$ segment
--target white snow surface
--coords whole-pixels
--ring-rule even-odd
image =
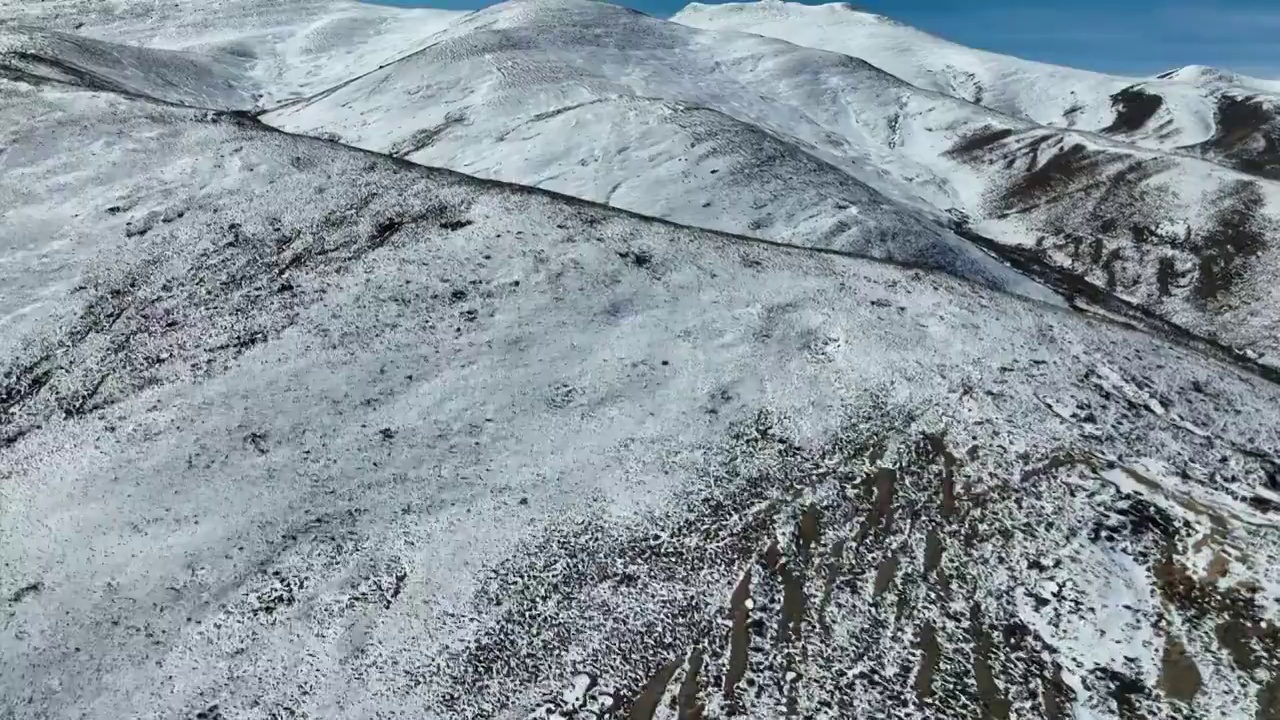
[[[540,187],[704,227],[927,266],[1043,298],[1046,294],[1016,281],[1003,266],[940,226],[951,210],[963,211],[988,236],[1013,248],[1042,243],[1051,262],[1192,331],[1244,350],[1274,366],[1280,356],[1279,249],[1271,239],[1280,225],[1280,184],[1205,160],[1135,146],[1125,139],[1041,126],[935,90],[921,89],[857,58],[746,33],[692,28],[590,0],[519,0],[489,7],[452,23],[421,50],[378,70],[262,116],[268,124],[475,175]],[[1218,265],[1203,258],[1217,251],[1227,198],[1255,196],[1244,221],[1262,241],[1228,271],[1237,281],[1207,302],[1193,280],[1166,281],[1160,262],[1172,263],[1179,279]],[[795,27],[826,27],[827,23],[803,21],[810,9],[768,3],[741,13],[799,12]],[[976,161],[955,149],[994,132],[1001,138]],[[1020,197],[1020,188],[1058,178],[1064,186],[1044,196]],[[1095,154],[1067,172],[1053,165],[1078,151]],[[1080,253],[1081,237],[1105,244],[1100,254]],[[1041,78],[1027,86],[1054,87],[1053,78]]]
[[[1211,468],[1216,479],[1198,493],[1235,493],[1263,482],[1257,461],[1233,446],[1276,448],[1280,397],[1273,386],[1133,332],[938,275],[673,226],[568,199],[404,164],[321,141],[287,136],[248,121],[81,90],[2,83],[6,122],[21,153],[5,153],[1,236],[28,240],[4,248],[6,337],[7,429],[20,434],[0,450],[4,521],[0,526],[7,641],[0,648],[3,708],[31,718],[195,715],[344,717],[411,712],[427,718],[552,716],[637,689],[651,652],[682,652],[690,630],[634,633],[629,620],[663,623],[665,603],[611,587],[617,538],[672,522],[731,477],[715,467],[730,426],[768,408],[802,446],[827,442],[853,416],[896,437],[914,427],[947,429],[952,443],[986,448],[965,466],[965,492],[991,495],[974,528],[1008,528],[968,559],[948,551],[947,575],[995,618],[1022,615],[1009,588],[1026,582],[1024,557],[1049,558],[1074,583],[1060,602],[1112,608],[1105,620],[1149,628],[1162,611],[1121,593],[1151,593],[1143,552],[1109,530],[1089,541],[1134,576],[1114,583],[1071,549],[1107,505],[1054,472],[1020,489],[1014,456],[1086,443],[1095,453]],[[834,638],[803,669],[811,703],[838,696],[846,709],[885,702],[885,680],[826,695],[852,663],[874,655],[885,669],[917,661],[900,639],[865,639],[893,613],[841,590],[830,599]],[[519,617],[482,599],[495,591],[521,613],[523,587],[488,590],[494,577],[548,583],[549,562],[582,567],[567,578],[606,576],[579,596],[574,584],[535,591],[544,619],[569,634],[500,640],[497,660],[486,660],[491,633],[528,632]],[[1143,681],[1158,676],[1159,649],[1146,642],[1108,650],[1044,633],[1071,673],[1110,667]],[[901,552],[900,581],[886,592],[912,609],[895,632],[916,634],[935,604],[915,599],[913,538],[897,549],[871,542],[853,564]],[[657,598],[680,586],[703,594],[717,617],[737,567],[708,565],[708,580],[639,580]],[[1227,681],[1205,684],[1198,703],[1256,707],[1262,682],[1225,670]],[[1120,382],[1178,398],[1187,424],[1113,389]],[[1274,538],[1256,529],[1245,576],[1276,563]],[[733,525],[791,495],[699,521]],[[597,526],[616,529],[571,540],[572,554],[558,555],[553,538]],[[736,461],[767,470],[776,462],[758,442]],[[1106,685],[1080,684],[1077,702],[1106,706]],[[772,612],[767,576],[753,590],[752,612]],[[929,522],[904,499],[898,526]],[[1219,660],[1189,635],[1206,676]],[[19,219],[40,217],[53,232],[34,234]],[[1106,385],[1090,380],[1096,364],[1111,364]],[[934,715],[902,698],[904,717]],[[759,714],[772,712],[768,692],[751,701]],[[1068,409],[1085,407],[1095,422],[1080,422]],[[650,573],[643,553],[628,572]],[[681,544],[679,523],[660,535]],[[769,481],[743,486],[768,497]],[[752,664],[762,683],[774,670]],[[1013,699],[1020,681],[1001,680]]]
[[[0,551],[0,718],[592,718],[848,717],[971,718],[983,707],[1010,717],[1265,717],[1280,692],[1280,388],[1256,374],[1105,318],[1076,313],[941,227],[944,209],[970,210],[979,224],[1015,222],[985,210],[1009,155],[1035,167],[1079,144],[1132,161],[1168,158],[1087,133],[1061,133],[904,82],[858,60],[745,33],[702,31],[578,0],[527,0],[460,17],[429,14],[378,41],[407,11],[329,3],[4,2],[18,23],[0,27]],[[1161,185],[1211,194],[1242,178],[1197,159],[1158,169]],[[258,120],[232,110],[301,92],[309,95]],[[1008,133],[973,152],[952,148],[992,127]],[[531,188],[424,166],[436,162]],[[631,211],[758,236],[674,224]],[[1033,224],[1002,241],[1025,246]],[[347,144],[283,131],[334,134]]]
[[[264,115],[264,121],[290,131],[333,137],[353,145],[475,175],[536,186],[708,228],[844,250],[938,268],[1038,296],[1048,297],[939,225],[936,196],[948,191],[928,168],[881,147],[883,112],[866,119],[852,103],[894,102],[902,83],[861,63],[743,34],[706,34],[601,2],[529,0],[490,7],[455,23],[412,56],[307,100]]]
[[[1277,93],[1280,84],[1199,66],[1188,66],[1154,78],[1117,76],[1027,60],[963,46],[844,2],[809,5],[781,0],[762,0],[758,2],[713,4],[691,3],[671,18],[675,22],[707,29],[744,31],[782,39],[803,46],[830,50],[861,58],[921,88],[938,91],[979,104],[1011,116],[1025,118],[1042,125],[1097,132],[1109,127],[1116,118],[1111,96],[1133,86],[1161,97],[1165,102],[1156,115],[1137,132],[1126,133],[1126,140],[1143,146],[1166,149],[1197,144],[1211,138],[1215,129],[1214,100],[1222,92]]]
[[[936,269],[1036,298],[1050,299],[1052,294],[948,229],[957,212],[1001,248],[1041,253],[1053,269],[1080,277],[1150,314],[1275,367],[1280,356],[1280,256],[1272,239],[1280,225],[1280,183],[1225,167],[1214,153],[1197,151],[1197,157],[1137,146],[1133,137],[1047,127],[934,90],[922,89],[856,58],[748,33],[699,29],[587,0],[518,0],[460,16],[323,3],[280,6],[242,1],[216,3],[167,29],[156,6],[139,5],[138,17],[88,16],[82,33],[199,49],[221,64],[239,62],[260,108],[283,102],[261,117],[272,125],[479,176],[549,189],[688,224],[806,246],[829,248]],[[722,11],[728,15],[796,17],[795,27],[825,27],[862,14],[837,6],[814,9],[772,3]],[[205,40],[217,32],[245,39],[252,51],[224,53]],[[1201,75],[1169,82],[1189,92],[1209,84]],[[807,22],[805,12],[831,12],[832,23]],[[1057,87],[1051,75],[1027,87]],[[1246,241],[1230,240],[1238,225],[1247,229]],[[870,15],[874,27],[902,28]],[[1059,184],[1039,196],[1025,188]],[[927,41],[905,30],[902,43]],[[350,61],[329,56],[352,47]],[[65,0],[52,8],[82,7]]]
[[[315,92],[374,69],[423,46],[432,35],[467,12],[416,8],[406,9],[345,0],[211,0],[199,2],[175,2],[171,0],[0,0],[0,16],[10,22],[31,24],[113,42],[147,46],[160,49],[198,51],[220,61],[237,65],[263,90],[262,104],[268,107]]]

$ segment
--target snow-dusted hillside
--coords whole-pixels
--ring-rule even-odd
[[[1271,178],[1280,176],[1280,157],[1274,143],[1280,142],[1280,84],[1193,65],[1151,78],[1113,76],[1016,58],[962,46],[843,2],[813,5],[773,0],[757,2],[712,4],[692,3],[673,17],[672,21],[700,28],[744,31],[782,39],[804,46],[830,50],[861,58],[921,88],[938,91],[1047,126],[1103,133],[1143,146],[1160,149],[1197,148],[1214,157],[1227,153],[1211,143],[1239,132],[1239,103],[1254,104],[1265,116],[1273,144],[1267,164]],[[1245,138],[1234,138],[1233,145]]]
[[[29,26],[0,24],[0,76],[30,83],[62,83],[149,97],[166,102],[220,109],[249,109],[257,103],[259,86],[232,59],[191,52],[160,50],[104,41]]]
[[[951,216],[966,217],[1012,263],[1072,275],[1140,307],[1139,311],[1275,364],[1280,340],[1280,289],[1274,228],[1280,223],[1280,194],[1275,183],[1224,166],[1263,169],[1273,149],[1265,116],[1252,99],[1228,107],[1234,125],[1217,127],[1205,144],[1175,154],[1137,147],[1123,138],[1040,126],[936,91],[922,90],[858,59],[749,34],[701,30],[584,0],[520,0],[463,16],[315,2],[288,7],[237,0],[190,13],[171,28],[156,20],[163,7],[141,5],[122,17],[87,14],[83,32],[189,49],[155,58],[153,77],[181,76],[197,52],[263,105],[293,97],[301,89],[319,91],[276,107],[263,119],[284,129],[327,137],[421,163],[548,189],[690,224],[814,247],[833,248],[945,271],[1037,297],[1049,295],[948,229]],[[43,54],[44,67],[72,67],[94,79],[118,76],[122,47],[88,52],[88,58],[116,58],[96,68],[65,34],[64,49]],[[1241,78],[1187,71],[1167,80],[1182,87],[1245,87]],[[782,13],[790,7],[772,2],[758,12]],[[1058,287],[1079,285],[1070,277],[1052,280]],[[384,37],[371,34],[393,25],[397,32]]]
[[[492,183],[274,130],[238,115],[183,109],[81,88],[0,80],[2,305],[0,321],[0,715],[18,717],[604,718],[863,717],[892,706],[897,717],[1268,717],[1280,689],[1280,478],[1280,394],[1275,385],[1136,332],[940,275],[661,223],[561,196]]]
[[[925,206],[906,175],[923,176],[928,172],[864,139],[858,126],[824,123],[839,109],[809,100],[840,82],[859,86],[864,97],[894,94],[898,81],[878,71],[840,58],[745,35],[713,36],[600,2],[511,2],[472,14],[431,39],[430,46],[396,63],[264,116],[263,121],[291,131],[324,136],[425,164],[540,187],[704,227],[865,254],[943,269],[1003,286],[1025,286],[1020,279],[921,212]],[[909,169],[885,169],[891,162]]]
[[[466,12],[393,8],[346,0],[205,0],[199,2],[159,0],[0,0],[0,29],[6,21],[29,24],[113,42],[143,45],[157,49],[199,51],[216,61],[237,66],[263,89],[263,105],[268,106],[318,91],[378,67],[421,47],[427,38]]]
[[[1142,306],[1145,311],[1275,364],[1280,344],[1280,251],[1273,228],[1280,227],[1280,185],[1205,160],[1140,147],[1095,133],[1050,129],[932,90],[921,90],[860,60],[745,33],[700,30],[585,0],[521,0],[492,7],[457,21],[416,54],[316,96],[263,116],[270,124],[473,174],[543,187],[690,224],[901,260],[989,280],[998,273],[937,225],[944,212],[961,213],[1003,247],[1043,249],[1045,262]],[[1081,253],[1082,237],[1095,249]]]
[[[1204,337],[1214,338],[1274,365],[1280,364],[1280,297],[1275,280],[1280,276],[1280,185],[1226,169],[1215,163],[1136,150],[1094,137],[1048,129],[1017,131],[992,126],[975,131],[943,154],[983,180],[985,188],[973,224],[981,233],[1002,243],[1010,252],[1028,251],[1039,261],[1080,277],[1100,289],[1133,302]]]

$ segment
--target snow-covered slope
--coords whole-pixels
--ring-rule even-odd
[[[538,186],[700,226],[891,258],[989,280],[1000,275],[947,232],[929,226],[950,211],[966,214],[981,231],[1008,248],[1042,247],[1051,265],[1143,306],[1146,311],[1275,363],[1280,345],[1280,252],[1273,229],[1280,220],[1280,186],[1200,159],[1145,149],[1089,132],[1052,130],[931,90],[922,90],[855,58],[743,33],[699,30],[600,3],[575,0],[521,0],[488,8],[456,22],[411,57],[263,117],[270,124],[477,175]],[[1088,168],[1066,168],[1077,145],[1107,162],[1086,161]],[[1102,252],[1060,251],[1081,244],[1083,237]],[[1020,150],[994,153],[1011,142]]]
[[[0,208],[0,339],[0,716],[31,718],[585,718],[874,717],[891,707],[898,718],[1268,716],[1280,691],[1279,391],[1276,386],[1130,330],[935,274],[674,226],[556,195],[491,183],[273,130],[240,116],[176,108],[68,86],[0,82]]]
[[[964,99],[1015,117],[1024,117],[1039,124],[1099,130],[1110,122],[1112,115],[1106,101],[1109,95],[1137,82],[1139,78],[1119,78],[1076,69],[1023,60],[958,45],[883,16],[860,10],[847,2],[812,5],[774,0],[758,2],[713,4],[692,3],[671,18],[675,22],[701,28],[744,31],[782,39],[804,46],[829,50],[859,57],[914,85]],[[1211,126],[1211,109],[1205,106],[1197,115],[1201,125],[1185,130],[1206,140]]]
[[[843,82],[859,86],[863,97],[894,94],[898,81],[872,68],[747,35],[712,36],[601,2],[510,2],[470,15],[433,38],[429,47],[382,69],[262,117],[267,122],[291,131],[322,135],[426,164],[544,188],[704,227],[854,252],[936,268],[1031,293],[1017,276],[920,212],[926,205],[904,175],[926,175],[925,169],[891,172],[885,164],[912,165],[908,159],[890,156],[849,123],[833,126],[823,122],[841,111],[830,103],[816,106],[809,98]]]
[[[1276,281],[1280,274],[1280,185],[1226,169],[1212,162],[1132,149],[1091,136],[1046,129],[1016,131],[994,127],[977,130],[945,153],[945,157],[969,168],[985,189],[972,225],[1013,252],[1025,250],[1037,260],[1079,277],[1098,288],[1127,299],[1202,336],[1213,338],[1263,359],[1267,364],[1280,365],[1280,298]]]
[[[750,34],[703,30],[584,0],[519,0],[462,17],[321,3],[280,6],[236,0],[193,11],[166,30],[162,6],[141,5],[122,17],[87,15],[86,33],[203,49],[211,66],[237,69],[266,103],[333,79],[333,84],[263,115],[268,123],[425,163],[548,189],[690,224],[814,247],[832,248],[933,268],[1038,297],[1049,295],[947,228],[953,215],[996,243],[988,249],[1023,268],[1041,267],[1059,288],[1094,288],[1140,306],[1138,311],[1276,365],[1280,343],[1280,288],[1275,227],[1280,226],[1280,186],[1265,179],[1277,139],[1264,100],[1236,98],[1221,88],[1250,87],[1243,78],[1188,70],[1161,82],[1219,93],[1218,121],[1206,142],[1174,153],[1136,146],[1126,136],[1049,128],[942,93],[916,87],[859,59]],[[772,3],[722,11],[728,16],[825,12],[834,27],[843,16],[864,17],[846,8],[801,9]],[[243,38],[259,59],[229,53],[228,38]],[[261,58],[298,58],[281,72]],[[368,34],[390,26],[402,30],[373,41]],[[334,60],[341,48],[354,48],[352,63]],[[373,61],[380,50],[396,51],[394,62]],[[308,57],[325,71],[307,80]],[[1125,101],[1141,105],[1140,91],[1129,89]]]
[[[783,39],[800,45],[836,51],[865,60],[921,88],[935,90],[985,106],[1015,117],[1024,117],[1042,125],[1106,133],[1146,147],[1165,149],[1199,146],[1213,139],[1224,120],[1221,98],[1263,98],[1273,121],[1280,106],[1280,84],[1193,65],[1152,78],[1114,76],[1016,58],[962,46],[843,2],[813,5],[773,0],[756,2],[712,4],[692,3],[671,18],[676,22],[700,28],[744,31]],[[1273,159],[1280,174],[1280,158]]]
[[[163,49],[199,51],[221,62],[236,65],[263,87],[266,107],[317,91],[381,66],[424,45],[428,37],[467,13],[459,11],[393,8],[346,0],[181,0],[0,0],[0,28],[5,20],[65,31],[98,39]]]
[[[168,102],[219,109],[246,109],[254,106],[258,98],[258,84],[230,59],[189,52],[161,50],[95,40],[80,36],[20,25],[0,24],[0,75],[29,82],[55,82],[144,96]]]
[[[1159,74],[1157,78],[1189,83],[1204,88],[1221,92],[1243,90],[1254,93],[1280,95],[1280,80],[1269,80],[1247,76],[1242,74],[1202,65],[1188,65]]]

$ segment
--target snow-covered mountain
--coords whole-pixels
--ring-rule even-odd
[[[477,125],[532,138],[519,144],[477,132],[526,170],[553,164],[520,155],[608,141],[595,125],[607,119],[634,133],[631,147],[602,145],[601,166],[624,161],[670,217],[686,210],[656,178],[690,178],[683,192],[716,203],[769,200],[793,224],[804,192],[827,192],[874,219],[933,234],[878,246],[933,270],[854,257],[780,223],[760,239],[672,223],[553,192],[422,166],[420,151],[379,152],[280,130],[245,111],[298,80],[228,59],[224,45],[129,48],[128,37],[241,36],[284,6],[240,2],[132,5],[73,34],[52,10],[94,5],[10,2],[0,55],[0,550],[0,718],[333,718],[711,720],[745,717],[1039,718],[1238,717],[1271,720],[1280,704],[1280,386],[1253,371],[1112,319],[997,289],[1015,276],[937,262],[938,252],[978,258],[938,225],[942,197],[1018,181],[1004,157],[1023,162],[1039,134],[1095,144],[1055,154],[1111,178],[1111,157],[1147,157],[1109,139],[1045,128],[909,85],[859,61],[750,35],[696,31],[607,7],[562,0],[512,4],[429,28],[402,60],[263,117],[281,125],[327,114],[327,131],[360,145],[412,136],[433,111],[421,94],[438,93],[442,113],[463,108],[424,148]],[[1088,196],[1087,172],[1056,170],[1006,197]],[[660,132],[682,130],[708,180],[671,171]],[[1241,176],[1208,161],[1180,161],[1179,170]],[[865,219],[844,235],[852,242],[877,230]],[[699,66],[701,86],[666,56]],[[635,63],[608,49],[630,37]],[[441,78],[414,86],[412,71]]]
[[[1146,148],[1193,150],[1274,179],[1280,176],[1280,81],[1261,80],[1201,66],[1188,66],[1151,78],[1114,76],[1027,60],[965,47],[843,2],[813,5],[775,0],[746,3],[690,4],[671,20],[698,28],[744,31],[783,39],[803,46],[831,50],[865,60],[921,88],[938,91],[1041,125],[1103,133]],[[1265,156],[1248,162],[1239,156],[1256,153]]]
[[[269,107],[299,96],[314,93],[389,62],[420,47],[426,37],[467,13],[457,11],[395,8],[345,0],[209,0],[199,3],[165,0],[0,0],[0,29],[6,22],[27,24],[96,39],[158,49],[196,51],[217,62],[233,65],[253,81],[263,95],[262,104]]]
[[[856,124],[833,125],[829,118],[838,108],[815,100],[825,87],[843,83],[860,86],[867,97],[894,93],[898,81],[874,69],[840,58],[742,34],[722,36],[695,31],[605,3],[552,1],[505,3],[468,16],[428,40],[429,46],[379,70],[263,116],[263,121],[290,131],[319,135],[426,164],[548,189],[709,228],[853,252],[943,269],[1004,287],[1025,285],[1018,276],[920,212],[926,206],[904,176],[912,170],[885,170],[887,164],[912,165],[864,139]]]
[[[481,181],[270,129],[241,116],[189,110],[94,91],[0,80],[8,145],[0,187],[7,289],[4,299],[2,583],[7,602],[0,691],[6,713],[28,716],[338,717],[411,712],[427,717],[648,717],[804,714],[838,718],[891,703],[903,717],[960,717],[975,705],[1037,717],[1171,712],[1184,705],[1213,716],[1264,709],[1277,690],[1278,498],[1274,479],[1280,394],[1273,385],[1136,332],[938,275],[664,224],[568,198]],[[20,219],[44,218],[45,234]]]
[[[253,93],[257,107],[283,101],[262,119],[276,126],[471,174],[550,189],[683,223],[802,245],[836,249],[937,269],[1036,297],[1047,295],[1003,263],[1031,269],[1060,290],[1117,298],[1149,325],[1166,323],[1274,367],[1280,342],[1280,293],[1275,228],[1280,227],[1280,186],[1210,158],[1138,146],[1123,138],[1041,125],[906,82],[863,61],[752,34],[702,30],[587,0],[519,0],[471,14],[428,13],[416,21],[411,11],[302,2],[289,23],[272,8],[236,0],[162,32],[158,23],[107,18],[95,35],[122,39],[160,37],[169,48],[198,48],[221,67],[237,66],[229,47],[242,47],[235,85]],[[823,13],[864,17],[843,7],[801,8],[772,3],[722,11],[730,16]],[[301,68],[325,67],[330,86],[297,98],[300,88],[320,89],[319,80],[278,69],[288,51]],[[1200,72],[1167,80],[1185,87],[1237,87],[1236,79]],[[986,254],[947,227],[957,217],[966,219],[959,232],[991,238]],[[337,80],[335,55],[355,47],[350,76]],[[368,35],[394,17],[404,29],[380,42]],[[1220,143],[1223,152],[1245,145],[1243,130]],[[720,11],[694,8],[677,18],[714,16]]]
[[[1145,312],[1274,364],[1280,347],[1280,254],[1273,239],[1280,224],[1280,186],[1214,162],[1136,145],[1096,133],[1047,127],[932,90],[921,89],[860,60],[749,34],[694,29],[588,0],[525,0],[480,10],[426,40],[424,49],[369,74],[262,117],[271,124],[482,176],[543,187],[691,224],[939,267],[990,281],[998,272],[972,258],[950,234],[919,223],[922,214],[936,225],[945,212],[970,218],[973,227],[1015,255],[1029,250],[1050,267],[1138,305]]]

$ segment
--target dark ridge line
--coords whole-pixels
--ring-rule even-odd
[[[634,218],[681,228],[713,233],[730,240],[755,242],[772,246],[851,258],[912,270],[979,286],[1005,295],[1040,302],[1001,287],[992,279],[962,277],[936,268],[829,248],[810,247],[717,231],[629,211],[610,205],[528,186],[484,179],[447,169],[414,163],[394,154],[362,149],[336,140],[287,131],[262,121],[260,117],[274,111],[257,107],[238,109],[212,108],[165,100],[129,89],[97,74],[54,58],[31,54],[31,58],[63,70],[81,82],[67,81],[35,75],[20,77],[8,75],[9,79],[36,84],[59,84],[75,89],[100,91],[175,108],[240,118],[255,123],[259,128],[295,137],[304,137],[421,168],[426,167],[469,180],[495,183],[500,187],[543,192],[570,203],[586,203],[595,208],[607,208]],[[695,112],[706,112],[740,124],[746,129],[778,142],[813,161],[843,174],[841,170],[823,158],[813,153],[796,138],[785,137],[772,130],[738,118],[719,109],[673,99],[640,95],[623,97],[599,98],[599,103],[630,99],[668,104]],[[313,96],[327,95],[373,73],[430,49],[433,43]],[[905,84],[909,84],[860,59],[838,53],[818,52],[860,62],[876,71]],[[850,178],[868,191],[887,200],[880,190],[855,178]],[[309,104],[312,98],[290,100],[280,107]],[[927,217],[926,222],[945,230],[945,225]],[[0,66],[0,78],[16,71]]]
[[[626,217],[677,229],[713,235],[722,240],[767,246],[781,249],[835,256],[914,271],[951,281],[985,288],[1006,296],[1057,309],[1063,309],[1055,305],[932,268],[895,260],[862,255],[836,249],[805,246],[726,232],[682,223],[528,185],[478,177],[447,168],[421,164],[393,155],[349,145],[337,140],[287,131],[262,121],[259,116],[266,113],[258,109],[221,109],[191,105],[165,100],[123,88],[117,88],[103,79],[87,74],[102,84],[86,85],[24,73],[20,74],[8,68],[0,67],[0,78],[33,85],[59,85],[74,90],[104,92],[140,102],[151,103],[187,111],[208,113],[215,119],[223,118],[256,130],[329,145],[387,161],[398,167],[423,175],[442,175],[477,185],[552,198],[567,205],[605,211]],[[760,132],[772,134],[761,127]]]
[[[569,206],[600,211],[680,230],[708,234],[728,243],[752,244],[787,251],[824,255],[913,271],[962,285],[987,289],[1012,299],[1057,311],[1072,312],[1090,320],[1137,332],[1213,359],[1280,386],[1280,369],[1255,361],[1236,349],[1215,340],[1198,335],[1086,281],[1078,275],[1054,268],[1028,253],[1004,246],[971,230],[965,223],[952,221],[951,231],[1027,278],[1063,296],[1070,303],[1068,308],[993,287],[939,270],[898,261],[860,255],[836,249],[806,246],[703,228],[640,213],[541,188],[479,177],[444,168],[423,165],[382,153],[352,146],[337,141],[292,133],[267,124],[251,114],[240,111],[222,111],[217,114],[262,131],[324,143],[388,161],[402,168],[425,176],[440,175],[481,186],[554,199]],[[1128,323],[1093,312],[1077,303],[1080,297],[1125,318]]]
[[[711,235],[729,242],[761,245],[778,249],[832,256],[918,272],[964,285],[982,288],[1038,305],[1063,310],[1060,306],[946,272],[938,269],[897,260],[867,256],[843,250],[799,245],[782,241],[742,235],[687,224],[577,197],[546,189],[512,182],[479,177],[448,168],[421,164],[391,155],[346,144],[337,140],[290,132],[263,122],[251,112],[236,110],[210,110],[214,115],[232,119],[236,122],[259,130],[292,138],[323,143],[390,162],[399,167],[423,175],[441,175],[480,186],[549,198],[566,205],[599,211],[675,229]]]
[[[0,52],[0,78],[37,87],[55,85],[73,90],[108,93],[137,101],[190,111],[215,113],[242,112],[237,110],[220,109],[181,103],[160,98],[133,90],[101,76],[93,72],[61,60],[34,53],[20,52]],[[83,82],[78,82],[47,77],[1,64],[8,57],[39,61],[55,69],[61,70]]]
[[[69,80],[60,80],[6,65],[0,65],[0,76],[11,77],[15,80],[38,84],[42,81],[49,83],[59,83],[75,87],[94,88],[102,91],[127,95],[132,92],[127,87],[86,69],[69,62],[37,53],[22,51],[0,53],[0,60],[13,59],[30,62],[38,67],[43,66],[63,73],[73,78]]]
[[[962,222],[953,222],[952,231],[1026,277],[1065,297],[1070,304],[1067,308],[960,277],[935,269],[893,260],[860,255],[831,248],[820,248],[740,235],[680,223],[540,188],[474,176],[446,168],[422,165],[394,156],[345,144],[338,141],[289,132],[262,122],[259,110],[223,110],[171,102],[129,90],[86,86],[55,79],[39,77],[28,79],[0,73],[1,77],[33,85],[55,84],[77,89],[111,93],[137,101],[154,103],[183,110],[210,113],[215,119],[224,118],[246,127],[291,138],[326,144],[376,158],[417,174],[449,177],[474,185],[554,199],[568,206],[596,210],[675,229],[706,234],[726,242],[763,246],[786,251],[819,254],[914,271],[948,282],[984,288],[1012,299],[1055,311],[1073,312],[1090,320],[1141,333],[1211,358],[1266,381],[1280,386],[1280,369],[1257,362],[1235,349],[1154,316],[1148,311],[1101,289],[1073,274],[1058,270],[1024,253],[1019,253],[971,230]],[[1078,296],[1083,296],[1131,321],[1124,322],[1092,312],[1073,301]]]

